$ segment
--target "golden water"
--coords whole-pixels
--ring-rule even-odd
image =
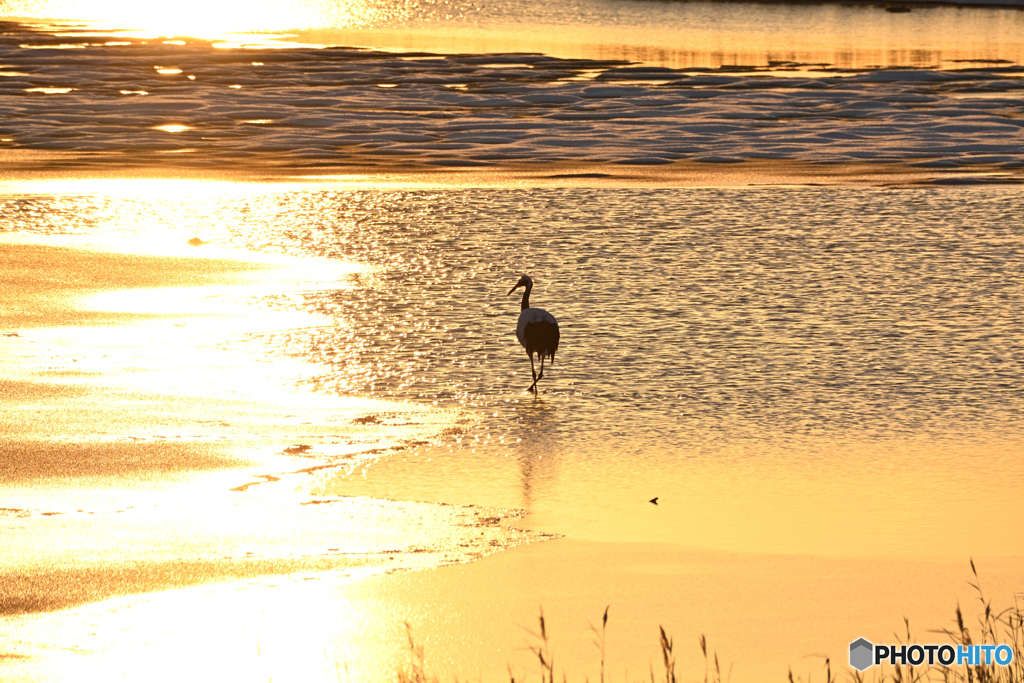
[[[0,9],[5,16],[61,20],[149,32],[155,36],[219,37],[231,32],[286,33],[299,42],[447,52],[541,52],[557,56],[631,60],[674,67],[764,66],[770,62],[794,62],[804,65],[824,64],[841,68],[863,68],[873,66],[958,67],[967,62],[1024,62],[1024,15],[1012,8],[916,7],[911,13],[887,13],[882,5],[680,2],[656,0],[576,0],[555,3],[538,0],[505,0],[483,3],[429,0],[323,2],[315,0],[291,0],[287,2],[222,0],[215,2],[184,0],[172,6],[88,0],[9,0]]]
[[[534,527],[586,540],[652,541],[730,550],[835,555],[1010,555],[1019,552],[1024,522],[1017,510],[1022,483],[1022,364],[1021,195],[1014,190],[850,189],[637,190],[589,189],[408,191],[268,190],[260,194],[206,193],[185,201],[141,194],[9,198],[0,210],[7,229],[101,235],[198,235],[217,244],[344,261],[336,286],[264,296],[260,304],[273,310],[316,313],[320,323],[236,337],[226,348],[313,369],[283,381],[315,393],[415,403],[457,414],[442,434],[408,435],[353,473],[321,475],[314,491],[525,508]],[[520,301],[505,294],[523,271],[537,280],[531,302],[559,319],[563,338],[556,362],[545,374],[539,398],[528,395],[529,363],[513,334]],[[384,429],[396,416],[375,416]]]

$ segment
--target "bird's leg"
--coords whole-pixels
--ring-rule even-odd
[[[540,358],[541,364],[540,371],[538,375],[537,380],[541,379],[543,378],[544,362],[545,356],[541,353]]]
[[[536,393],[536,386],[538,379],[539,379],[534,365],[534,360],[533,355],[531,352],[529,355],[531,363],[531,369],[533,377],[533,383],[528,390]],[[542,361],[543,364],[543,358]]]

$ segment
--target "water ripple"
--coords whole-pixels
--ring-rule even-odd
[[[563,334],[558,361],[542,383],[542,400],[559,406],[556,428],[580,445],[618,443],[662,449],[725,440],[799,439],[808,433],[859,439],[899,435],[960,438],[967,432],[1011,433],[1020,429],[1024,299],[1020,193],[997,190],[746,190],[589,189],[416,191],[383,192],[319,190],[230,198],[166,214],[142,199],[117,204],[99,197],[21,198],[0,207],[4,223],[16,229],[90,232],[128,224],[137,232],[200,223],[216,238],[250,248],[355,261],[371,267],[335,290],[282,292],[265,304],[320,313],[334,322],[327,326],[261,335],[244,341],[270,354],[313,360],[323,371],[301,381],[317,391],[462,406],[479,417],[467,438],[497,443],[529,427],[525,414],[528,361],[513,336],[519,300],[505,295],[521,271],[537,279],[532,302],[558,316]]]

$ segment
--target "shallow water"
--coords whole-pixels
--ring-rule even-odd
[[[238,337],[228,347],[274,359],[306,361],[314,369],[291,382],[314,392],[414,402],[459,412],[451,428],[439,437],[409,439],[353,473],[321,475],[312,489],[327,494],[360,494],[526,508],[534,527],[583,539],[657,541],[730,550],[846,555],[1010,555],[1020,551],[1021,438],[1024,295],[1020,220],[1024,202],[1018,190],[779,188],[730,190],[574,189],[406,191],[274,190],[265,185],[263,194],[179,197],[95,195],[9,198],[0,207],[0,222],[9,230],[204,239],[232,246],[342,260],[359,265],[337,289],[281,292],[261,304],[325,315],[330,324]],[[528,394],[529,362],[513,336],[519,299],[505,295],[522,271],[536,278],[532,304],[550,310],[560,321],[562,344],[536,399]],[[384,424],[394,415],[367,415]]]

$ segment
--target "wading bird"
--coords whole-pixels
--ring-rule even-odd
[[[545,355],[553,362],[558,346],[560,335],[557,320],[549,313],[543,309],[530,307],[529,297],[533,286],[533,280],[524,274],[508,294],[511,295],[517,288],[525,287],[521,305],[521,312],[518,319],[516,334],[517,338],[526,351],[530,359],[533,383],[528,390],[537,393],[536,383],[543,377]],[[540,361],[540,373],[538,374],[534,365],[534,354],[538,354]]]

